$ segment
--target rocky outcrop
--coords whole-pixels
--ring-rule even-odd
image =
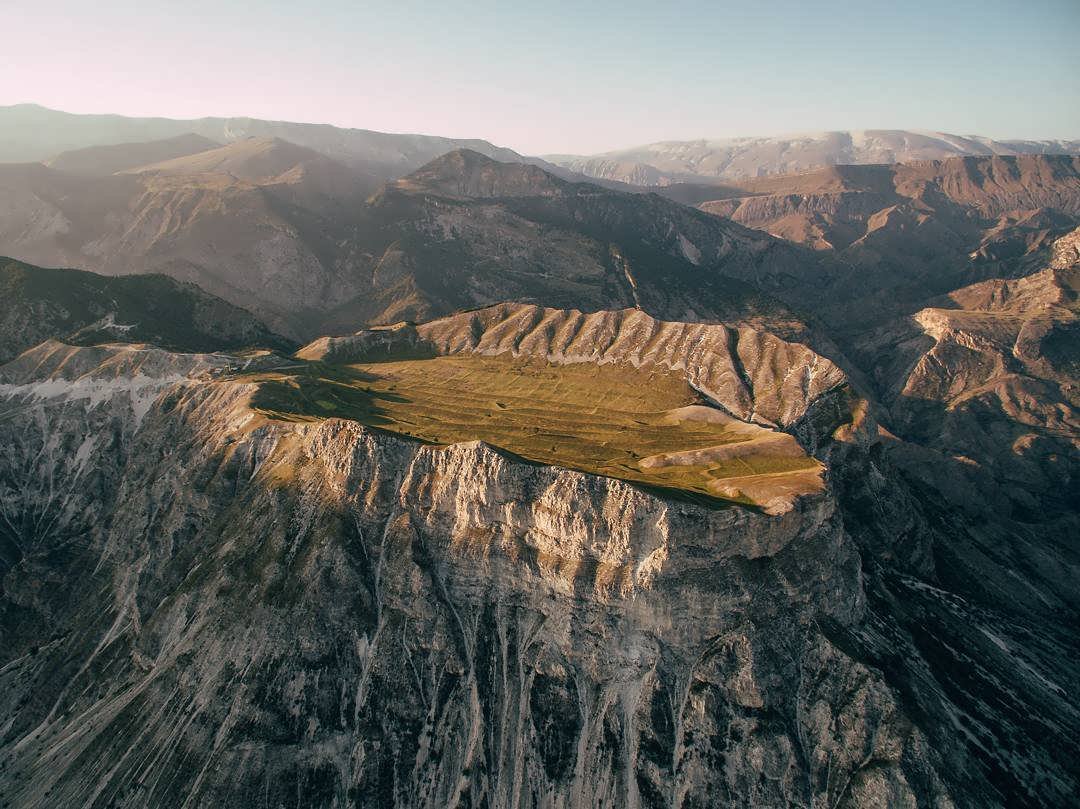
[[[1056,240],[1052,246],[1050,267],[1054,269],[1066,269],[1080,264],[1080,228],[1078,228]]]
[[[245,407],[251,386],[231,380],[227,360],[134,348],[66,349],[52,344],[6,367],[0,500],[4,517],[2,714],[9,718],[0,741],[4,801],[15,807],[188,805],[243,806],[296,799],[310,806],[650,806],[947,800],[929,750],[881,676],[831,641],[821,622],[853,628],[865,617],[858,558],[828,495],[811,498],[783,518],[662,500],[621,482],[522,463],[481,444],[431,448],[334,419],[312,425],[265,422]]]

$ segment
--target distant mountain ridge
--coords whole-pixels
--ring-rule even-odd
[[[240,117],[211,117],[189,120],[161,118],[138,118],[115,115],[82,115],[53,110],[32,104],[0,107],[0,162],[48,162],[62,153],[93,147],[149,142],[193,135],[223,144],[247,138],[279,138],[310,149],[385,180],[403,176],[442,154],[461,148],[468,148],[504,162],[521,162],[526,159],[513,150],[496,146],[482,139],[459,139],[417,134],[397,134],[316,124],[273,121]]]
[[[719,184],[700,182],[653,187],[654,194],[817,251],[833,259],[818,269],[842,267],[840,272],[816,275],[812,272],[794,273],[769,290],[798,311],[811,312],[829,322],[832,336],[856,332],[885,317],[913,313],[947,291],[996,277],[1015,278],[1040,270],[1056,240],[1080,224],[1080,156],[1031,154],[1014,156],[964,157],[894,164],[838,165],[798,172],[732,180]]]
[[[0,107],[0,162],[46,162],[65,171],[100,158],[94,153],[73,156],[64,154],[108,146],[107,154],[120,155],[125,145],[199,138],[221,145],[248,138],[278,138],[308,148],[385,181],[402,177],[447,152],[465,148],[502,162],[529,163],[569,180],[591,179],[602,184],[647,188],[687,182],[716,182],[846,164],[887,164],[965,156],[1041,154],[1080,154],[1080,140],[996,140],[980,136],[904,130],[852,130],[769,137],[746,137],[716,140],[664,141],[591,155],[568,154],[527,156],[485,140],[386,132],[329,125],[237,117],[209,117],[185,120],[156,117],[139,118],[112,114],[73,114],[27,103]],[[171,156],[180,156],[200,150],[194,147]],[[165,155],[143,163],[167,159]]]
[[[950,211],[954,219],[970,219],[969,213],[992,219],[1012,212],[1045,209],[1080,217],[1080,158],[1055,155],[1027,155],[985,158],[968,157],[890,165],[835,166],[789,175],[777,175],[740,181],[736,186],[724,186],[718,198],[697,203],[701,209],[801,242],[821,247],[844,247],[856,233],[845,230],[881,210],[915,202],[923,212],[954,206],[965,211]],[[694,187],[704,195],[708,187]],[[680,197],[679,186],[673,196]]]
[[[94,146],[63,152],[47,161],[48,166],[55,169],[90,176],[104,176],[150,164],[173,159],[220,147],[220,143],[192,133],[188,133],[169,138],[141,143],[125,143]]]
[[[1080,224],[1080,158],[1056,155],[969,157],[891,165],[835,166],[799,173],[736,181],[721,188],[718,199],[700,202],[697,208],[834,256],[854,269],[818,300],[818,312],[853,327],[863,318],[876,319],[886,312],[911,314],[934,296],[994,277],[1016,277],[1041,267],[1054,240]],[[691,190],[705,194],[708,186],[671,186],[672,196],[685,200]],[[870,294],[863,306],[850,307],[850,298]],[[835,319],[837,305],[846,315]]]
[[[979,136],[961,136],[938,132],[922,132],[903,130],[852,130],[772,137],[749,137],[718,140],[665,141],[592,155],[544,155],[545,159],[562,167],[591,177],[648,186],[662,186],[674,183],[744,179],[771,174],[803,171],[831,165],[905,163],[920,160],[939,160],[951,157],[1038,154],[1080,154],[1080,140],[995,140]]]

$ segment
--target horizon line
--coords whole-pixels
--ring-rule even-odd
[[[1044,138],[996,137],[973,133],[964,134],[924,128],[874,127],[790,130],[771,134],[753,134],[718,137],[668,138],[643,142],[592,152],[568,152],[542,151],[529,154],[509,146],[504,146],[483,137],[446,135],[411,131],[399,131],[315,121],[245,115],[204,115],[193,117],[175,117],[157,114],[137,114],[117,112],[74,112],[45,105],[35,101],[21,101],[7,104],[0,104],[0,109],[30,107],[58,114],[82,117],[107,117],[131,120],[150,119],[183,123],[213,120],[245,120],[366,132],[383,135],[432,138],[463,141],[477,141],[527,157],[589,157],[607,155],[655,145],[668,144],[714,143],[718,144],[745,141],[795,138],[837,134],[892,132],[912,133],[925,136],[961,138],[967,140],[981,140],[1004,144],[1019,143],[1059,144],[1080,143],[1080,138]]]

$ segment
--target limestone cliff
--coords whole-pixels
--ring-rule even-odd
[[[278,422],[254,412],[243,367],[288,365],[286,358],[172,353],[140,345],[79,348],[49,341],[0,368],[0,633],[0,796],[12,807],[272,806],[355,807],[1004,806],[1064,799],[1076,785],[1065,741],[1078,724],[1064,642],[1052,625],[1029,628],[949,592],[932,559],[933,511],[897,476],[870,432],[816,418],[815,405],[845,379],[827,361],[740,330],[661,324],[627,312],[591,316],[515,307],[409,329],[408,334],[452,350],[535,351],[562,361],[669,362],[732,406],[791,428],[830,466],[828,487],[779,515],[665,499],[621,481],[525,462],[482,443],[428,446],[342,419]]]

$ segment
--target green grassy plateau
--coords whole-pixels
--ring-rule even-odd
[[[750,504],[760,500],[762,482],[815,473],[819,465],[800,451],[776,450],[777,433],[738,422],[711,408],[679,409],[704,404],[699,395],[673,372],[639,370],[630,366],[585,364],[557,365],[535,360],[470,355],[347,365],[305,362],[277,371],[248,377],[260,384],[251,406],[269,418],[295,421],[342,417],[437,445],[480,440],[538,463],[555,465],[647,485]],[[669,454],[723,447],[718,457],[668,458]],[[728,481],[750,480],[749,495],[724,484]]]

